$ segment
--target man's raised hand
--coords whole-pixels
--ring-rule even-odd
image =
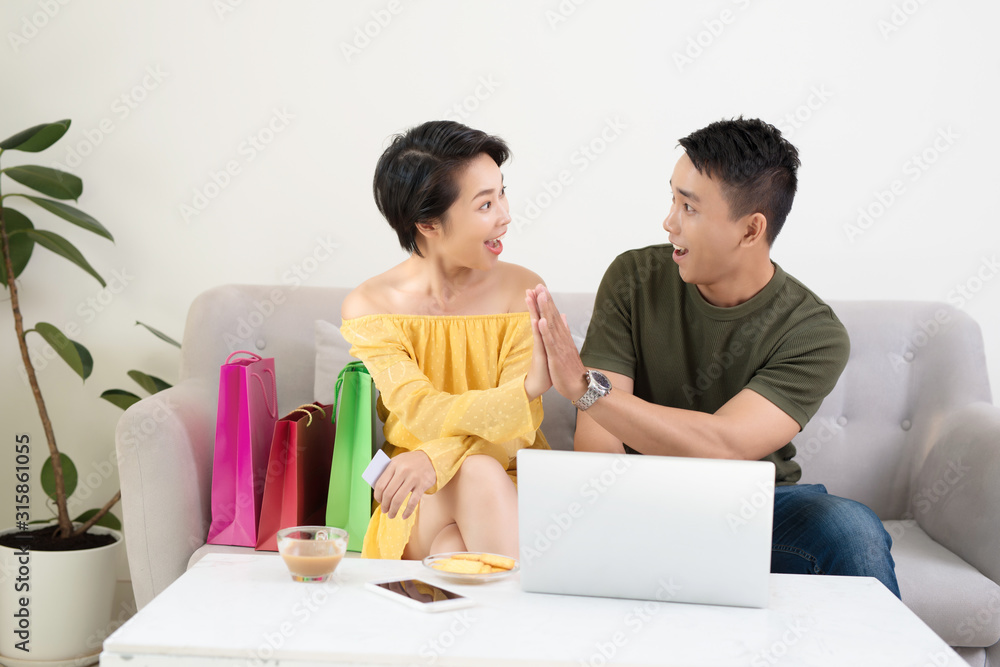
[[[588,384],[584,377],[586,370],[577,350],[565,316],[560,314],[548,290],[543,285],[539,285],[531,291],[538,318],[538,329],[544,344],[548,364],[549,376],[552,383],[560,394],[571,401],[579,399],[588,390]]]

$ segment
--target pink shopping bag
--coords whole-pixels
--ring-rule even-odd
[[[212,521],[206,542],[213,544],[255,547],[267,465],[275,424],[278,418],[274,358],[265,359],[251,352],[239,351],[230,355],[221,367],[211,495]],[[238,354],[246,354],[252,358],[232,359]]]

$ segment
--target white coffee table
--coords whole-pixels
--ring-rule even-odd
[[[753,667],[831,665],[840,667],[862,665],[924,667],[967,664],[904,605],[874,579],[824,576],[771,575],[771,601],[768,610],[523,593],[517,574],[499,582],[458,586],[425,569],[419,562],[345,559],[332,580],[323,585],[292,582],[281,559],[273,555],[212,554],[204,558],[105,641],[100,665],[127,667],[179,665],[435,665],[517,664],[522,665],[749,665]],[[416,576],[473,597],[477,604],[467,609],[432,614],[409,609],[364,589],[364,581]]]

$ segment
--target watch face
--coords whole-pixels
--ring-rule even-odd
[[[591,376],[598,385],[607,393],[611,388],[611,384],[609,379],[602,373],[598,371],[591,371]]]
[[[601,372],[592,370],[587,372],[585,376],[588,381],[589,386],[585,394],[572,403],[580,410],[586,410],[600,398],[609,394],[612,387],[609,379]]]

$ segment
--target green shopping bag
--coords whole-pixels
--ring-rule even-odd
[[[372,379],[362,361],[348,363],[338,375],[334,408],[336,430],[325,521],[326,525],[343,529],[349,532],[348,551],[360,552],[372,512],[372,488],[362,479],[362,475],[372,458],[376,432],[375,389]]]

